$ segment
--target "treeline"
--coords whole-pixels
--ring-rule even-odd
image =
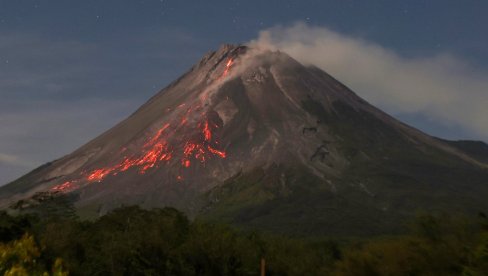
[[[312,240],[269,235],[240,231],[224,225],[211,224],[199,221],[191,222],[180,212],[172,208],[145,210],[135,207],[125,207],[113,211],[95,221],[81,221],[73,217],[22,215],[13,216],[0,211],[0,275],[72,275],[259,275],[261,258],[266,260],[266,275],[488,275],[488,221],[484,213],[474,220],[469,220],[442,216],[420,215],[412,225],[410,234],[401,236],[376,238],[369,240],[336,241],[327,239]]]

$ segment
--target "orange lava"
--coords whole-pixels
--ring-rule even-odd
[[[55,186],[51,189],[52,191],[65,192],[71,189],[73,185],[73,181],[67,181],[63,183]]]
[[[126,157],[120,162],[110,167],[96,169],[87,174],[86,179],[89,182],[99,182],[111,175],[116,175],[121,172],[125,172],[133,167],[137,167],[140,174],[145,174],[150,168],[158,167],[159,163],[172,160],[174,155],[177,154],[176,146],[171,146],[167,140],[167,136],[171,136],[171,132],[166,131],[171,128],[171,124],[167,123],[152,136],[144,145],[142,149],[142,154],[138,156]],[[198,123],[196,127],[198,135],[186,141],[183,145],[180,152],[181,158],[180,162],[183,168],[189,168],[192,164],[191,160],[193,159],[203,163],[210,159],[213,155],[222,158],[226,158],[226,151],[215,149],[219,142],[213,134],[213,131],[218,128],[217,124],[212,123],[206,118],[202,123]],[[60,190],[59,185],[52,189]],[[186,116],[181,120],[187,121]]]
[[[114,171],[114,168],[101,168],[103,169],[98,169],[93,171],[88,175],[87,180],[92,181],[100,181],[113,171]]]
[[[212,153],[221,157],[222,158],[226,158],[226,152],[224,151],[220,151],[211,147],[212,146],[207,146],[208,150]]]
[[[75,182],[83,181],[83,183],[102,182],[106,177],[128,171],[132,168],[137,168],[138,174],[144,174],[150,169],[159,167],[162,164],[170,162],[174,159],[181,164],[183,169],[189,168],[193,163],[192,161],[198,161],[204,163],[214,157],[223,158],[227,158],[227,153],[223,150],[217,149],[220,143],[215,132],[219,126],[208,118],[203,110],[203,102],[188,106],[187,109],[179,111],[180,114],[170,122],[162,125],[153,135],[148,138],[139,151],[129,147],[123,147],[120,152],[128,154],[122,159],[111,166],[90,170],[92,171],[82,173],[82,179],[72,180],[55,186],[50,190],[63,192],[76,188]],[[229,58],[222,74],[218,79],[225,77],[229,72],[234,62],[232,58]],[[195,124],[189,124],[189,117],[202,116],[204,117]],[[175,111],[181,109],[187,105],[184,103],[176,107]],[[183,180],[183,176],[179,175],[175,177],[179,181]],[[184,130],[182,135],[179,131]]]
[[[189,160],[183,160],[183,163],[182,161],[183,166],[187,168],[190,167],[191,163]]]
[[[150,146],[150,145],[155,143],[159,139],[162,134],[170,125],[168,122],[167,124],[165,124],[162,128],[158,130],[157,134],[147,143],[143,146],[147,147]]]
[[[90,172],[86,178],[90,182],[99,182],[110,175],[117,175],[118,173],[126,171],[133,167],[139,167],[139,173],[144,174],[149,169],[157,166],[159,162],[171,160],[173,155],[169,146],[162,136],[165,131],[171,126],[167,122],[162,128],[158,130],[154,136],[150,138],[148,142],[144,144],[141,155],[137,157],[125,157],[123,161],[113,166],[94,170]]]
[[[206,141],[210,141],[212,136],[212,134],[209,128],[208,121],[207,119],[204,124],[203,132],[205,140]]]
[[[229,58],[226,64],[226,67],[224,71],[223,76],[227,76],[228,72],[229,74],[230,69],[234,62],[232,58]]]

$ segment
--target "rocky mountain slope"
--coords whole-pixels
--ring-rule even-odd
[[[246,228],[257,228],[278,232],[316,235],[325,234],[345,234],[364,235],[401,231],[405,220],[413,216],[418,210],[472,213],[488,209],[488,156],[485,150],[478,151],[469,143],[451,142],[434,138],[396,120],[363,100],[345,86],[318,68],[303,65],[282,52],[247,48],[243,46],[224,45],[217,51],[208,54],[180,78],[158,93],[128,118],[72,153],[39,168],[19,179],[0,188],[0,206],[22,208],[38,203],[39,194],[70,195],[82,216],[97,216],[122,205],[136,204],[146,207],[173,206],[194,217],[227,222]]]

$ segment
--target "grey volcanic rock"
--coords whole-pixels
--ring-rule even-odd
[[[76,207],[88,215],[100,214],[122,205],[137,204],[147,207],[174,206],[193,216],[200,215],[213,219],[224,219],[236,224],[275,230],[295,223],[296,214],[289,210],[290,206],[277,208],[287,200],[294,204],[296,211],[305,212],[306,223],[315,223],[320,232],[331,225],[323,224],[327,220],[343,227],[352,224],[344,221],[374,220],[384,215],[388,217],[408,217],[416,207],[430,209],[454,208],[469,200],[469,210],[487,208],[480,198],[488,196],[486,185],[487,174],[485,159],[473,158],[469,153],[447,142],[429,136],[400,122],[364,101],[342,84],[318,68],[304,66],[284,53],[224,44],[218,51],[209,53],[183,76],[158,93],[129,117],[114,127],[67,156],[39,168],[16,181],[0,188],[0,202],[3,207],[41,192],[76,195]],[[468,181],[464,175],[473,175],[472,183],[452,184],[453,179]],[[441,182],[447,178],[441,173],[456,170],[444,187]],[[271,220],[276,226],[266,227]],[[457,196],[464,197],[457,205]],[[369,210],[366,214],[357,210]]]

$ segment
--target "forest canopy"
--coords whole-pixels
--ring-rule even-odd
[[[0,274],[11,275],[131,275],[259,275],[261,258],[266,260],[266,275],[470,275],[488,275],[488,220],[482,213],[475,219],[455,218],[447,216],[420,215],[411,225],[411,231],[406,235],[387,237],[376,237],[368,239],[295,238],[235,229],[229,226],[199,221],[190,221],[183,213],[171,208],[145,210],[134,206],[117,209],[93,221],[83,221],[73,216],[44,216],[26,214],[13,216],[0,211]]]

